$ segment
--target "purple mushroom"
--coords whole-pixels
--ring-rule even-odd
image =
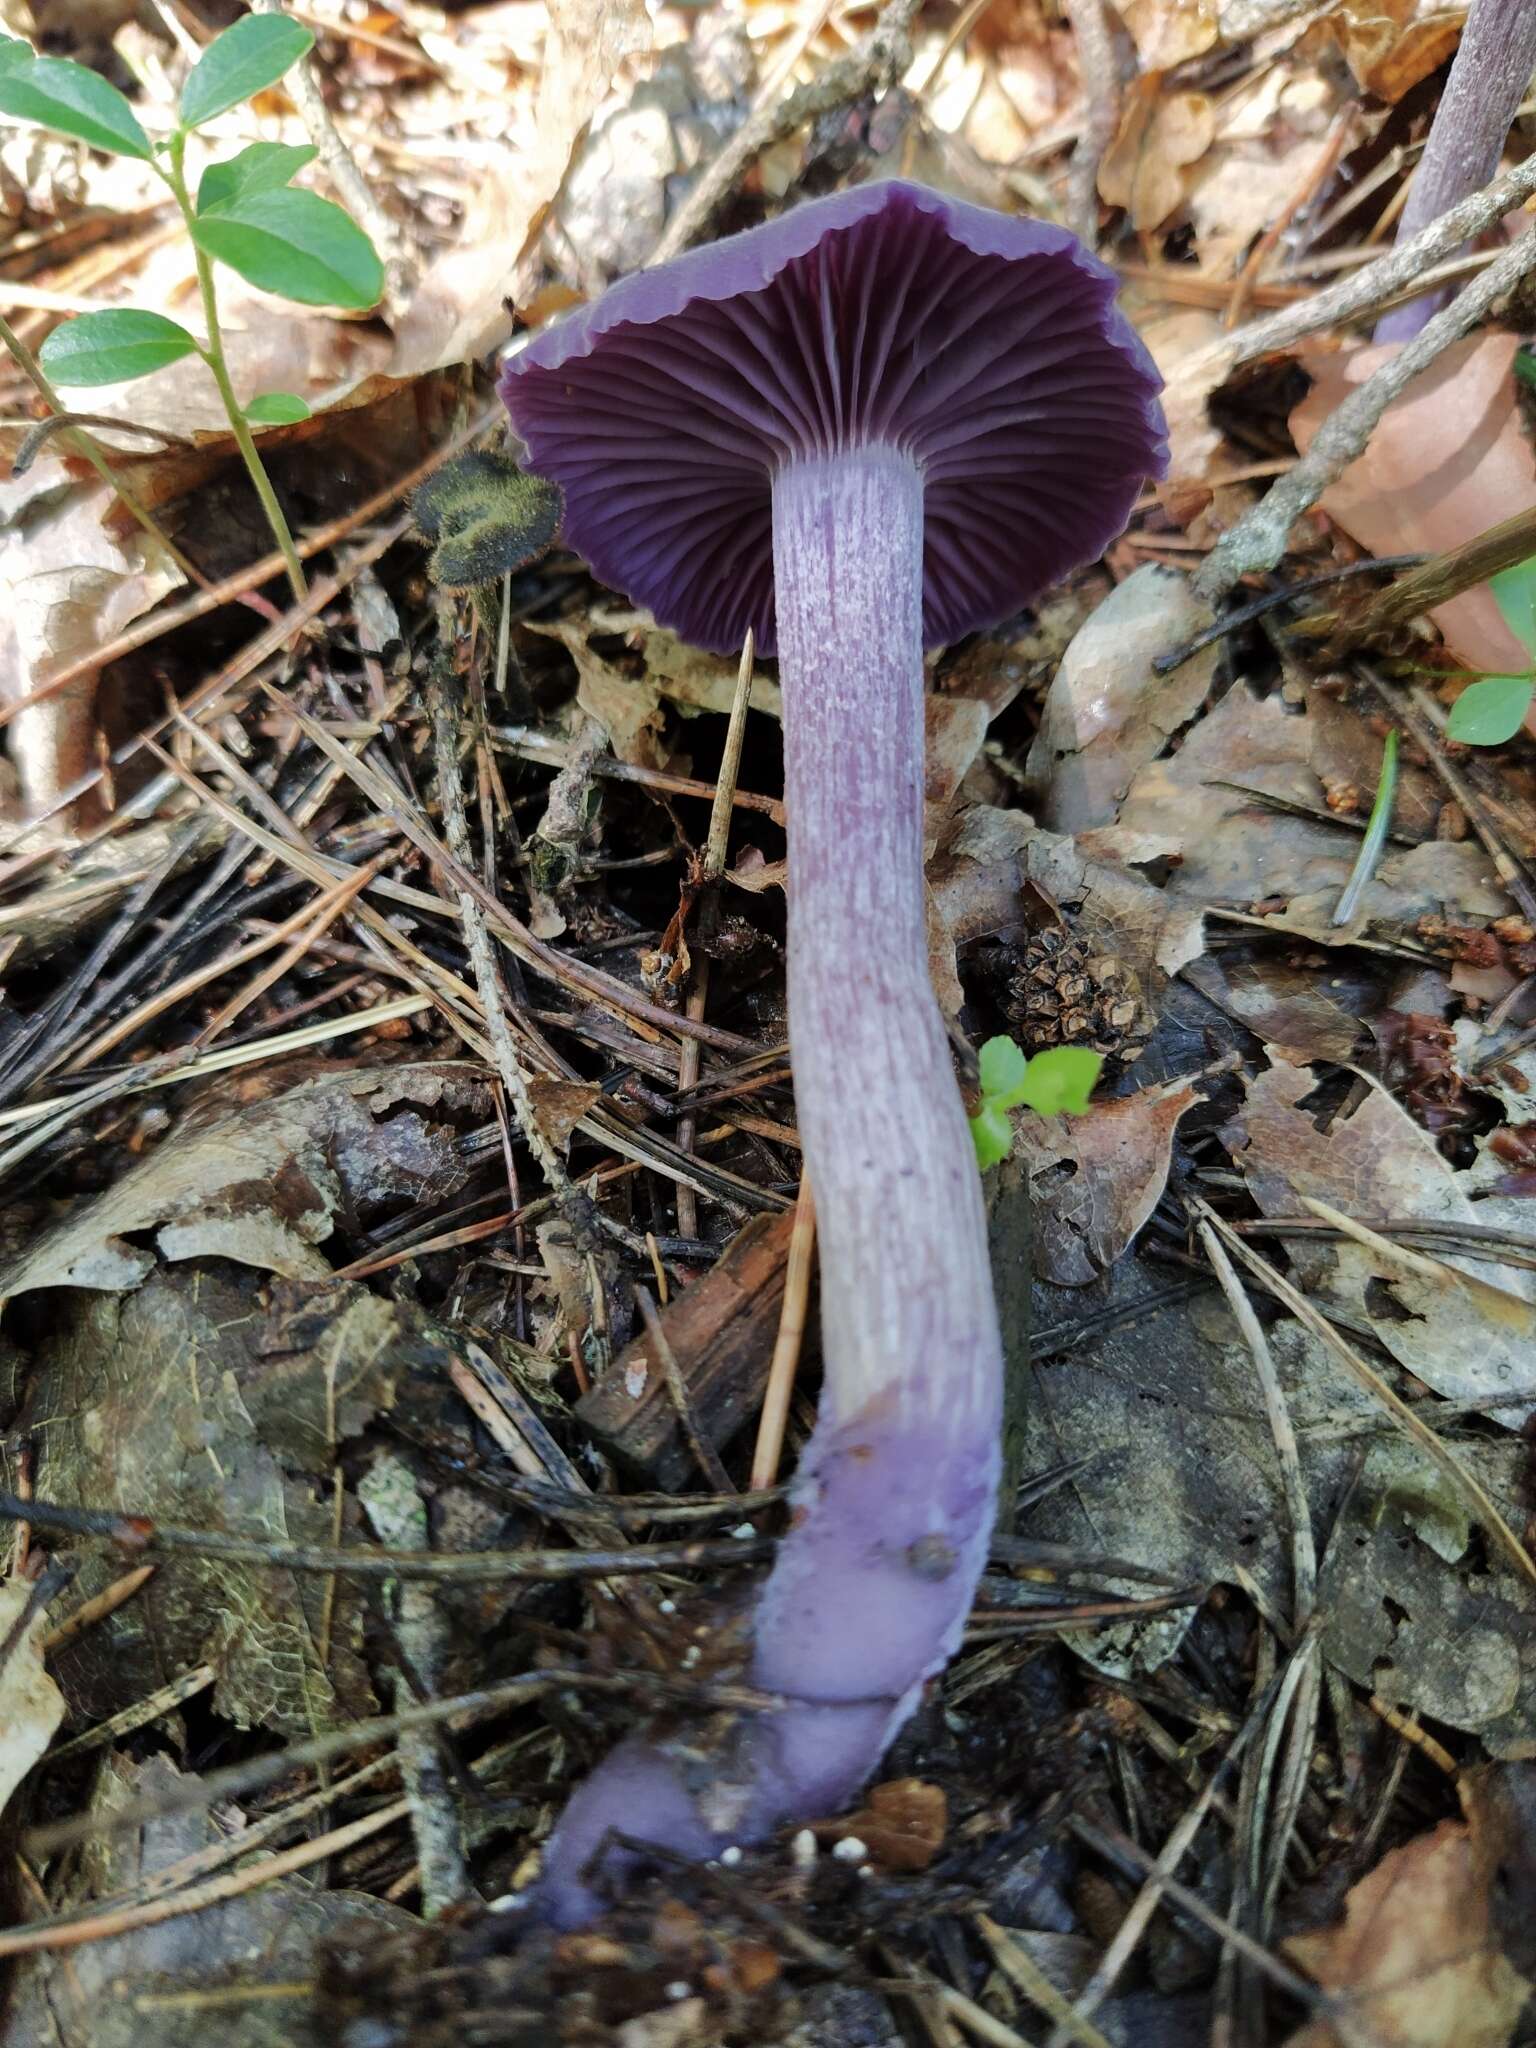
[[[533,467],[564,490],[566,538],[600,576],[698,646],[734,653],[748,630],[781,664],[789,850],[788,983],[797,1120],[819,1220],[824,1383],[818,1426],[799,1467],[793,1521],[752,1613],[750,1680],[785,1704],[719,1728],[629,1740],[577,1791],[548,1846],[542,1900],[557,1922],[579,1924],[634,1859],[608,1842],[614,1830],[696,1859],[847,1804],[958,1643],[986,1552],[998,1476],[1001,1361],[979,1174],[927,962],[923,868],[924,648],[997,622],[1118,536],[1142,481],[1165,462],[1156,370],[1114,302],[1114,278],[1065,230],[968,206],[908,183],[882,182],[799,207],[776,221],[630,277],[537,338],[511,361],[501,390]]]

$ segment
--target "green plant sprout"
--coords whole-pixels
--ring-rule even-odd
[[[1004,1160],[1012,1150],[1014,1132],[1007,1111],[1024,1106],[1042,1116],[1085,1113],[1103,1062],[1100,1054],[1078,1047],[1054,1047],[1028,1058],[1012,1038],[996,1035],[981,1046],[978,1057],[981,1105],[969,1121],[979,1166],[984,1170]]]
[[[293,393],[266,392],[241,408],[228,370],[217,307],[215,264],[224,264],[254,286],[302,304],[367,310],[383,290],[383,264],[368,237],[341,207],[289,181],[318,155],[315,148],[258,141],[204,170],[194,197],[184,175],[187,146],[193,131],[278,82],[315,43],[311,29],[281,14],[246,15],[214,39],[185,79],[176,126],[165,140],[152,143],[126,97],[98,74],[69,60],[38,57],[25,41],[0,36],[0,113],[149,165],[170,189],[192,243],[206,340],[159,313],[123,307],[82,314],[52,330],[37,353],[41,367],[55,386],[86,387],[128,381],[195,354],[213,376],[237,445],[284,560],[295,597],[303,598],[307,587],[297,549],[251,433],[251,425],[289,424],[309,417],[307,402]]]
[[[1490,577],[1488,585],[1509,628],[1532,657],[1532,668],[1518,674],[1482,676],[1459,696],[1449,712],[1446,730],[1449,738],[1474,746],[1496,746],[1508,740],[1521,728],[1536,691],[1536,556]]]

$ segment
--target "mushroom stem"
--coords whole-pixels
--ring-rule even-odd
[[[824,1385],[818,1425],[799,1464],[792,1523],[752,1616],[751,1682],[785,1700],[704,1744],[684,1736],[626,1742],[575,1794],[546,1853],[544,1903],[556,1920],[575,1925],[599,1908],[593,1863],[610,1829],[694,1859],[839,1809],[860,1787],[959,1640],[986,1554],[998,1481],[1002,1366],[979,1174],[927,963],[924,875],[923,477],[915,460],[878,443],[787,463],[773,480],[773,538],[785,738],[790,883],[788,976],[797,1119],[819,1217]],[[610,1882],[634,1859],[623,1851],[602,1864]]]
[[[876,444],[786,465],[773,482],[773,529],[789,841],[789,1013],[797,1121],[820,1224],[821,1322],[825,1377],[818,1427],[800,1466],[799,1509],[756,1611],[753,1679],[764,1687],[822,1701],[882,1701],[884,1719],[822,1784],[809,1763],[792,1771],[814,1799],[832,1801],[856,1790],[915,1703],[919,1687],[955,1650],[985,1556],[997,1488],[1002,1368],[979,1172],[928,967],[924,880],[923,476],[913,459]]]
[[[1491,182],[1536,64],[1536,7],[1528,0],[1474,0],[1396,233],[1401,246],[1449,209]],[[1412,340],[1452,295],[1449,286],[1382,315],[1373,334],[1376,343]]]

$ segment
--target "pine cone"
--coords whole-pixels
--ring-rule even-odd
[[[1063,926],[1049,926],[1031,935],[1009,980],[1006,1009],[1026,1054],[1058,1045],[1081,1046],[1127,1062],[1137,1058],[1149,1033],[1150,1021],[1137,974],[1127,963],[1111,954],[1093,954],[1086,943]]]

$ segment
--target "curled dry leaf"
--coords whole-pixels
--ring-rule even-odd
[[[1166,675],[1157,675],[1152,661],[1194,639],[1211,621],[1210,609],[1193,595],[1187,577],[1158,564],[1146,564],[1117,586],[1074,637],[1053,680],[1026,766],[1030,781],[1042,794],[1040,818],[1051,830],[1071,834],[1110,823],[1136,772],[1161,753],[1169,737],[1195,714],[1211,685],[1219,650],[1214,643]]]
[[[738,662],[692,649],[641,615],[594,610],[588,617],[529,623],[528,629],[560,642],[570,653],[578,674],[577,705],[608,732],[615,756],[629,764],[655,768],[663,764],[664,702],[675,705],[685,716],[698,712],[729,713],[734,700]],[[595,649],[593,640],[626,632],[640,659],[615,662]],[[753,680],[752,709],[779,716],[779,686],[758,675]]]
[[[528,1078],[527,1087],[538,1126],[543,1136],[560,1152],[567,1150],[572,1133],[602,1096],[601,1084],[566,1081],[557,1077],[533,1075]]]
[[[115,497],[103,486],[72,487],[63,463],[44,459],[22,481],[0,484],[0,700],[12,704],[109,640],[182,584],[181,574],[137,527],[120,537],[103,524]],[[21,713],[12,723],[8,747],[27,811],[44,809],[95,764],[93,747],[96,676],[88,672],[54,697]]]
[[[1202,307],[1165,308],[1155,303],[1137,311],[1138,330],[1165,382],[1162,402],[1169,433],[1170,477],[1180,484],[1200,482],[1208,474],[1223,443],[1222,431],[1210,420],[1209,400],[1223,380],[1222,358],[1217,348],[1225,329],[1218,313]]]
[[[13,1296],[43,1287],[70,1286],[117,1292],[137,1286],[156,1265],[155,1253],[130,1239],[151,1232],[160,1257],[172,1261],[217,1256],[293,1279],[325,1279],[332,1267],[318,1248],[334,1231],[337,1216],[404,1196],[445,1199],[467,1175],[448,1114],[485,1103],[484,1084],[473,1066],[443,1063],[337,1071],[333,1066],[295,1082],[295,1069],[265,1069],[267,1085],[290,1084],[277,1097],[229,1105],[227,1081],[182,1119],[178,1129],[105,1191],[38,1236],[0,1278],[0,1291]]]
[[[203,1909],[84,1942],[63,1959],[45,1952],[16,1961],[6,2022],[9,2048],[53,2048],[62,2040],[89,2039],[93,2048],[141,2048],[148,2035],[159,2048],[203,2048],[210,2038],[209,2000],[217,2001],[219,2048],[326,2048],[337,2040],[340,2026],[309,1996],[295,1997],[294,1985],[311,1985],[337,1956],[362,1953],[421,1924],[403,1909],[361,1890],[319,1887],[307,1872],[263,1884]],[[152,1892],[161,1873],[200,1853],[226,1846],[245,1816],[175,1808],[194,1780],[163,1755],[135,1762],[126,1751],[111,1751],[92,1789],[92,1805],[105,1819],[132,1802],[147,1800],[167,1809],[140,1826],[104,1832],[71,1867],[49,1907],[86,1913],[100,1901]]]
[[[1035,1267],[1039,1277],[1062,1286],[1086,1286],[1115,1263],[1153,1212],[1166,1183],[1178,1119],[1199,1099],[1192,1081],[1185,1079],[1109,1101],[1093,1102],[1083,1116],[1043,1119],[1026,1113],[1019,1118],[1020,1147],[1029,1169],[1034,1205]]]
[[[63,1696],[44,1668],[41,1640],[50,1625],[46,1608],[40,1608],[14,1643],[10,1642],[11,1631],[20,1622],[32,1589],[25,1581],[12,1580],[0,1585],[0,1641],[10,1645],[0,1670],[0,1813],[4,1810],[18,1784],[45,1753],[66,1709]]]
[[[1071,838],[1037,829],[1024,813],[986,805],[970,805],[953,819],[928,867],[929,954],[931,978],[947,1015],[957,1017],[963,1002],[958,959],[965,948],[983,939],[1017,940],[1025,936],[1031,893],[1073,912],[1075,931],[1093,953],[1112,956],[1134,971],[1145,995],[1154,1001],[1165,980],[1203,949],[1203,923],[1200,911],[1170,900],[1166,893],[1113,866],[1087,859]]]
[[[1119,11],[1124,25],[1135,43],[1140,70],[1146,74],[1163,73],[1213,48],[1219,35],[1219,13],[1215,0],[1124,0]]]
[[[1362,90],[1392,105],[1449,59],[1457,45],[1468,7],[1445,4],[1445,0],[1340,0],[1326,12],[1326,26],[1339,44]]]
[[[1440,1154],[1435,1142],[1382,1087],[1373,1085],[1352,1112],[1335,1116],[1325,1129],[1301,1106],[1317,1084],[1311,1072],[1278,1059],[1250,1083],[1245,1106],[1222,1134],[1264,1215],[1296,1215],[1310,1197],[1357,1221],[1442,1221],[1469,1224],[1481,1220],[1467,1184]],[[1380,1242],[1297,1247],[1294,1254],[1309,1286],[1368,1326],[1388,1353],[1439,1394],[1493,1404],[1507,1391],[1530,1386],[1536,1346],[1532,1277],[1497,1263],[1467,1267],[1425,1259]],[[1528,1404],[1515,1413],[1491,1409],[1496,1418],[1517,1425]]]
[[[1387,410],[1363,453],[1322,496],[1321,506],[1357,543],[1379,555],[1412,552],[1436,554],[1458,547],[1505,519],[1536,506],[1536,460],[1519,415],[1512,365],[1519,338],[1509,333],[1483,332],[1453,345]],[[1485,584],[1454,597],[1430,614],[1459,663],[1473,671],[1495,673],[1523,672],[1531,658],[1510,630]],[[1330,351],[1318,344],[1304,349],[1300,358],[1315,382],[1291,417],[1291,430],[1304,453],[1335,407],[1397,349],[1397,344]]]
[[[1126,96],[1119,130],[1099,169],[1098,190],[1107,204],[1126,209],[1137,232],[1150,233],[1167,221],[1184,202],[1187,170],[1204,156],[1216,134],[1215,104],[1202,92],[1168,92],[1162,77],[1142,77]]]
[[[1365,2038],[1376,2048],[1507,2048],[1532,1986],[1506,1958],[1494,1936],[1489,1885],[1467,1823],[1449,1820],[1387,1854],[1347,1895],[1343,1919],[1332,1929],[1292,1937],[1284,1947],[1343,2008],[1339,2026],[1317,2019],[1293,2034],[1288,2048],[1341,2048]]]

